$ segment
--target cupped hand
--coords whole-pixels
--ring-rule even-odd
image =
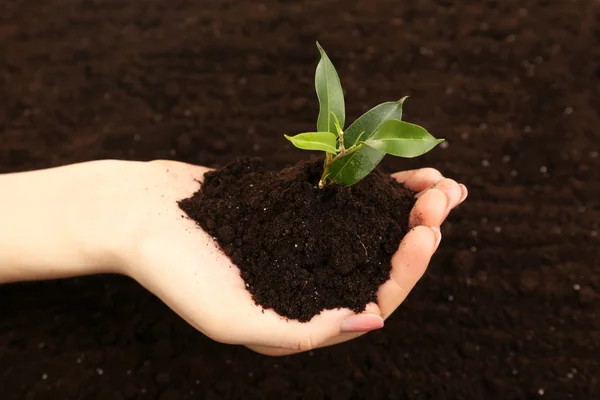
[[[272,310],[265,310],[254,303],[236,266],[220,250],[214,240],[179,209],[177,201],[189,197],[200,188],[206,168],[172,161],[153,161],[136,178],[129,197],[137,206],[126,216],[128,226],[132,226],[134,240],[125,252],[122,270],[164,301],[171,309],[204,334],[219,342],[244,345],[260,353],[268,355],[286,355],[344,342],[383,326],[383,322],[401,304],[424,273],[441,240],[440,226],[452,209],[464,201],[467,196],[467,189],[453,180],[445,178],[436,170],[429,168],[396,173],[392,176],[410,190],[417,192],[418,199],[410,215],[409,223],[412,228],[403,240],[393,258],[390,279],[379,288],[376,302],[368,305],[363,313],[357,314],[347,309],[326,310],[306,323],[284,319]]]

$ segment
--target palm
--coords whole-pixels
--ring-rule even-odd
[[[199,187],[205,168],[174,162],[159,162],[163,173],[154,177],[155,188],[148,192],[144,212],[155,215],[145,225],[142,234],[140,253],[133,277],[159,297],[170,307],[193,326],[210,337],[221,342],[245,345],[259,352],[272,355],[287,354],[350,340],[361,333],[340,333],[342,321],[355,313],[347,309],[327,310],[306,323],[286,320],[271,310],[265,310],[254,304],[236,267],[218,248],[214,241],[192,221],[184,217],[176,202],[193,194]],[[431,257],[437,246],[435,234],[429,227],[438,227],[446,217],[447,205],[454,206],[461,201],[461,187],[454,181],[442,178],[438,171],[428,169],[396,174],[395,177],[413,191],[422,192],[411,214],[411,226],[415,227],[404,239],[392,260],[393,267],[390,280],[380,287],[378,294],[378,304],[370,304],[357,322],[368,325],[374,314],[387,318],[401,303],[424,272]]]

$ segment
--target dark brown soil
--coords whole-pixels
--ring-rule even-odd
[[[377,291],[380,285],[389,279],[392,257],[408,229],[408,217],[414,203],[414,194],[383,174],[375,172],[351,187],[330,185],[321,190],[317,186],[323,170],[323,160],[304,162],[278,172],[267,171],[260,159],[245,157],[232,162],[220,169],[206,173],[202,188],[190,198],[180,202],[180,207],[207,232],[214,236],[223,250],[241,270],[241,275],[256,304],[275,311],[281,316],[305,322],[325,309],[348,308],[361,313],[368,303],[377,301]]]
[[[383,171],[433,166],[470,187],[469,199],[442,227],[443,241],[424,278],[382,329],[348,343],[292,357],[266,358],[240,347],[220,345],[200,335],[137,284],[119,276],[0,286],[0,386],[2,399],[443,399],[599,399],[600,389],[600,4],[593,0],[517,0],[487,1],[417,0],[296,1],[100,1],[0,1],[0,173],[109,157],[141,160],[171,158],[217,167],[243,155],[262,157],[270,170],[282,169],[306,158],[306,152],[292,148],[281,135],[313,130],[318,107],[314,93],[315,39],[320,41],[337,67],[348,98],[348,120],[352,120],[374,105],[409,95],[403,117],[448,140],[449,146],[414,160],[384,158]]]

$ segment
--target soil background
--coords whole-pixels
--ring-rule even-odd
[[[50,0],[44,1],[3,1],[0,7],[0,172],[11,172],[104,158],[147,160],[163,157],[217,167],[240,155],[262,156],[272,168],[283,168],[305,158],[308,153],[292,148],[282,136],[312,129],[318,112],[312,79],[318,56],[314,43],[318,38],[338,68],[346,93],[350,121],[375,104],[409,95],[404,117],[447,139],[449,144],[415,160],[385,159],[383,167],[390,171],[431,165],[470,187],[470,198],[445,223],[442,244],[425,277],[382,330],[346,344],[286,358],[267,358],[240,347],[217,344],[197,333],[154,297],[129,279],[111,276],[0,286],[0,387],[3,399],[364,399],[595,399],[600,397],[600,201],[600,2],[592,0],[412,1],[382,0],[332,1],[189,1]]]

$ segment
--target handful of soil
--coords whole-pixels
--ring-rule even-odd
[[[282,316],[305,322],[325,309],[348,308],[361,313],[367,304],[376,300],[376,294],[380,285],[389,279],[391,259],[408,229],[408,217],[415,200],[412,193],[386,175],[375,171],[353,186],[330,185],[323,189],[316,188],[324,166],[322,160],[299,163],[293,167],[277,172],[267,171],[259,158],[240,158],[221,168],[207,173],[201,189],[190,198],[180,201],[180,208],[216,239],[222,249],[239,269],[248,289],[256,303],[266,309],[272,309]]]

